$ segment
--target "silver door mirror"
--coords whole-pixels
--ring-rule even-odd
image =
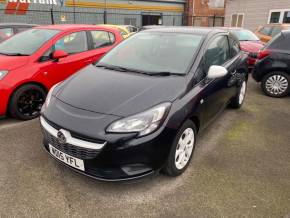
[[[207,77],[210,79],[214,79],[224,77],[226,75],[227,75],[228,72],[226,68],[221,66],[214,65],[210,67],[208,73]]]

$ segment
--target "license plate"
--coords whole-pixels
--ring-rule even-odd
[[[73,157],[57,149],[51,145],[49,145],[49,148],[50,152],[54,157],[70,166],[80,170],[83,171],[85,170],[84,165],[84,161],[80,159]]]

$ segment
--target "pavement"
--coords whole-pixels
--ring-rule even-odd
[[[250,81],[246,102],[241,110],[233,110],[229,109],[222,113],[216,121],[199,136],[199,140],[190,166],[182,176],[175,178],[159,175],[133,183],[109,183],[97,181],[78,174],[63,166],[49,156],[42,148],[42,137],[39,126],[38,120],[23,122],[7,119],[0,121],[0,217],[43,217],[47,218],[68,217],[164,217],[168,218],[175,217],[256,217],[290,217],[290,101],[290,97],[282,99],[275,99],[263,95],[258,84]]]

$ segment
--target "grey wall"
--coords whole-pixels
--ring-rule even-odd
[[[244,28],[248,28],[249,29],[254,30],[260,25],[266,24],[268,22],[268,18],[270,10],[279,9],[290,9],[290,0],[227,0],[226,10],[225,21],[225,26],[230,26],[231,19],[231,15],[234,13],[243,13],[245,14],[244,21]]]

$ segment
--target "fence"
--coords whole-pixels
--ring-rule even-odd
[[[69,11],[67,10],[57,10],[52,8],[49,10],[35,10],[17,11],[16,14],[7,14],[5,9],[0,9],[0,23],[7,22],[29,23],[38,24],[69,24],[73,23],[84,24],[104,24],[102,23],[133,25],[135,26],[152,25],[156,24],[170,26],[223,26],[224,22],[224,17],[216,16],[188,16],[184,14],[172,14],[143,12],[125,13],[115,13],[104,11],[75,11],[75,9]]]

